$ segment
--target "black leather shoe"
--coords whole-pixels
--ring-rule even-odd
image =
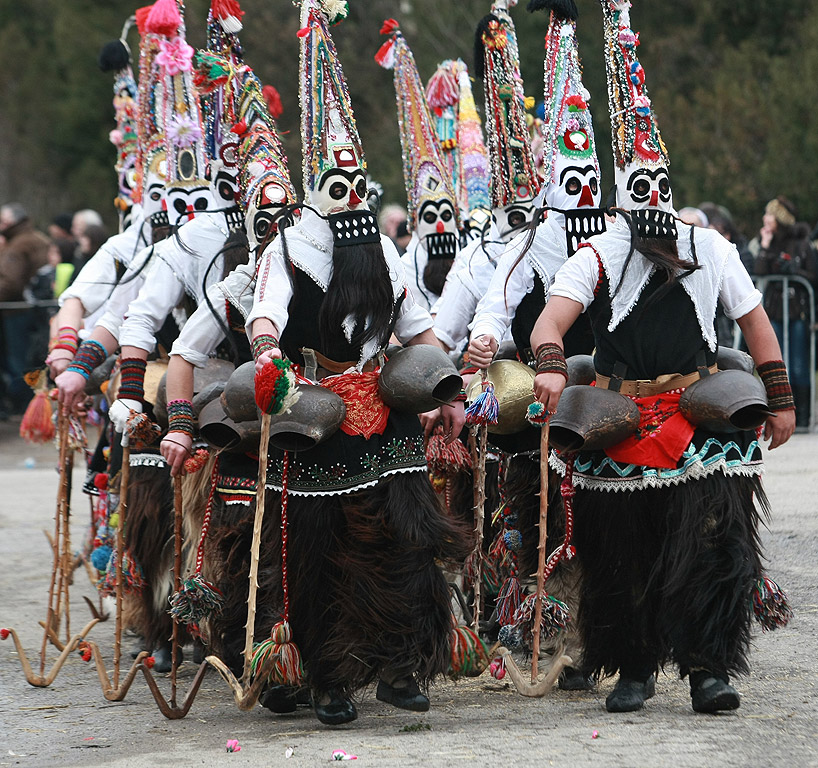
[[[404,680],[396,681],[396,683],[405,682],[404,686],[390,685],[383,680],[379,681],[376,698],[381,701],[402,709],[419,712],[427,712],[430,707],[430,701],[420,690],[414,679],[409,678]]]
[[[632,712],[642,709],[645,701],[655,695],[655,676],[652,675],[644,682],[629,678],[620,675],[615,687],[606,700],[606,708],[608,712]]]
[[[700,713],[712,713],[738,709],[740,705],[740,695],[728,682],[713,676],[708,676],[691,684],[692,709]]]
[[[163,646],[153,651],[152,655],[154,659],[153,671],[157,673],[166,673],[171,671],[172,664],[171,661],[171,646]],[[177,663],[181,664],[183,660],[183,653],[180,647],[177,652]]]
[[[582,671],[572,667],[565,667],[561,673],[558,681],[558,685],[561,690],[574,691],[593,690],[594,686],[593,677],[585,675]]]
[[[264,707],[277,714],[283,714],[295,712],[297,709],[296,688],[291,686],[279,685],[270,685],[261,695],[258,702]]]
[[[340,725],[354,721],[357,717],[357,711],[352,701],[342,697],[334,691],[330,691],[322,695],[313,693],[313,706],[316,716],[321,723],[329,725]]]

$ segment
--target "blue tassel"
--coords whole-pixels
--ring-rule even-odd
[[[465,412],[465,420],[468,425],[476,425],[497,424],[499,415],[499,405],[494,390],[494,385],[488,381],[483,381],[483,390],[468,407]]]

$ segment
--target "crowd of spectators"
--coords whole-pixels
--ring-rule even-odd
[[[56,311],[56,299],[86,262],[110,235],[100,215],[91,209],[56,215],[48,227],[48,235],[37,229],[25,207],[16,201],[0,205],[0,420],[23,413],[33,393],[22,377],[26,372],[41,367],[47,352],[50,335],[49,323]]]

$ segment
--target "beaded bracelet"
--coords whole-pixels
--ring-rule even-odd
[[[80,345],[71,363],[66,370],[78,373],[87,380],[93,370],[104,362],[107,356],[107,352],[104,346],[100,343],[94,340],[87,340]]]
[[[781,360],[775,361],[769,361],[757,366],[758,373],[765,387],[768,399],[768,405],[771,411],[795,410],[795,404],[791,387],[789,382],[785,363]]]
[[[168,425],[168,432],[184,432],[192,437],[194,433],[194,414],[192,402],[186,399],[176,399],[167,403]]]
[[[256,362],[263,353],[272,349],[278,349],[279,345],[278,340],[272,334],[260,334],[252,340],[252,350],[253,358]]]
[[[543,343],[537,348],[535,356],[536,360],[536,373],[558,373],[568,379],[568,372],[566,360],[562,349],[557,343]]]
[[[69,326],[64,326],[59,328],[56,340],[51,351],[59,349],[68,351],[73,355],[77,352],[79,345],[79,338],[76,329]]]
[[[146,361],[139,358],[125,358],[121,360],[120,371],[120,385],[118,394],[118,398],[123,399],[130,399],[144,402],[144,379],[147,363]]]

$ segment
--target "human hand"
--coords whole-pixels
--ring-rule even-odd
[[[546,410],[552,414],[556,412],[558,403],[566,384],[566,379],[562,374],[556,373],[540,373],[535,376],[534,385],[534,391],[535,397],[538,402],[542,403]]]
[[[260,373],[264,366],[274,359],[281,359],[282,355],[281,350],[277,348],[273,348],[266,351],[261,354],[256,361],[255,368],[256,373]]]
[[[45,363],[48,367],[51,379],[56,381],[57,377],[64,372],[73,359],[72,353],[67,350],[58,350],[54,349],[46,358]]]
[[[131,399],[117,399],[110,407],[108,413],[109,418],[116,431],[125,434],[127,423],[132,410],[140,414],[143,410],[143,404],[139,401]]]
[[[481,369],[487,368],[491,363],[498,349],[498,345],[494,337],[488,334],[484,334],[471,340],[468,349],[469,359],[470,363]]]
[[[172,431],[167,433],[160,443],[160,452],[167,462],[171,470],[171,475],[174,477],[180,474],[185,474],[184,465],[185,460],[192,454],[192,436],[186,432],[176,431]]]
[[[779,411],[774,415],[769,417],[765,423],[762,436],[764,440],[770,440],[768,448],[772,450],[787,442],[794,432],[796,421],[795,409],[794,410]]]
[[[462,431],[465,424],[465,414],[464,403],[461,401],[456,401],[449,404],[441,406],[439,410],[439,415],[442,420],[445,442],[448,445],[454,442],[459,436]]]
[[[83,401],[85,397],[85,388],[87,380],[82,374],[76,371],[71,371],[65,370],[56,377],[55,383],[58,389],[58,401],[66,409],[73,409],[75,405]]]

